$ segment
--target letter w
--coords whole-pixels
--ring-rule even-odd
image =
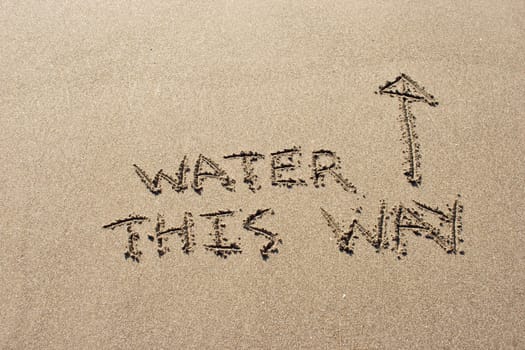
[[[133,164],[136,173],[149,191],[155,195],[159,195],[162,191],[161,180],[163,179],[169,183],[176,192],[184,192],[188,187],[186,180],[186,175],[190,170],[187,164],[187,158],[185,155],[180,164],[178,171],[174,177],[167,174],[161,169],[156,173],[156,175],[152,178],[142,169],[137,165]]]

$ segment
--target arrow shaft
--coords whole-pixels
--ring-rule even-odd
[[[415,186],[419,185],[421,178],[419,171],[419,165],[418,161],[419,157],[419,153],[418,148],[416,144],[416,139],[417,137],[414,131],[415,126],[415,122],[414,117],[410,109],[410,104],[404,96],[401,100],[401,110],[402,114],[401,116],[404,126],[405,130],[404,131],[405,141],[408,147],[408,153],[407,158],[408,166],[408,170],[406,174],[410,183]]]
[[[401,140],[406,143],[408,150],[403,152],[405,155],[405,162],[406,168],[404,173],[410,184],[416,187],[421,184],[421,174],[420,169],[421,163],[420,146],[417,135],[415,131],[415,118],[410,109],[411,102],[423,102],[431,106],[437,106],[438,103],[431,94],[427,93],[426,91],[407,75],[403,73],[391,82],[387,82],[384,86],[379,87],[379,94],[385,94],[393,97],[397,97],[399,101],[400,113],[399,119],[402,124],[402,136]]]

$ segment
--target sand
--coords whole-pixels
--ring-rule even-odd
[[[0,349],[525,349],[524,150],[524,3],[520,1],[433,2],[309,1],[145,1],[70,1],[66,2],[4,1],[0,7],[0,100],[2,168],[0,222],[0,304],[1,308]]]

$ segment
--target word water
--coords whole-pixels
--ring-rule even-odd
[[[300,173],[302,153],[300,147],[294,147],[278,151],[270,153],[271,186],[292,188],[298,186],[307,186],[306,180],[302,178]],[[325,179],[330,176],[347,192],[357,193],[357,189],[341,172],[341,161],[334,151],[327,150],[312,151],[310,164],[311,172],[310,178],[315,188],[325,187]],[[188,180],[190,169],[187,156],[183,156],[176,173],[170,175],[161,169],[153,177],[137,164],[133,165],[137,175],[151,193],[155,195],[162,193],[162,182],[168,184],[177,194],[189,189]],[[237,181],[231,177],[223,167],[209,157],[200,154],[195,162],[191,179],[191,187],[197,194],[202,194],[205,182],[209,180],[217,181],[222,187],[231,192],[235,191]],[[258,175],[255,170],[255,163],[266,158],[264,154],[252,151],[244,152],[224,156],[224,160],[240,160],[244,175],[243,180],[249,190],[255,193],[262,188]]]

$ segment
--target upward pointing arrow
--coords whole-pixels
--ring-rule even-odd
[[[407,75],[401,74],[391,82],[387,82],[384,86],[379,87],[379,94],[384,94],[399,98],[400,104],[400,120],[402,123],[402,139],[407,146],[406,157],[406,169],[405,174],[412,185],[418,187],[421,183],[421,175],[420,171],[421,163],[420,145],[417,140],[418,138],[415,132],[415,118],[411,111],[410,106],[412,102],[424,102],[433,107],[438,105],[438,103],[431,94],[427,93],[426,91]]]

